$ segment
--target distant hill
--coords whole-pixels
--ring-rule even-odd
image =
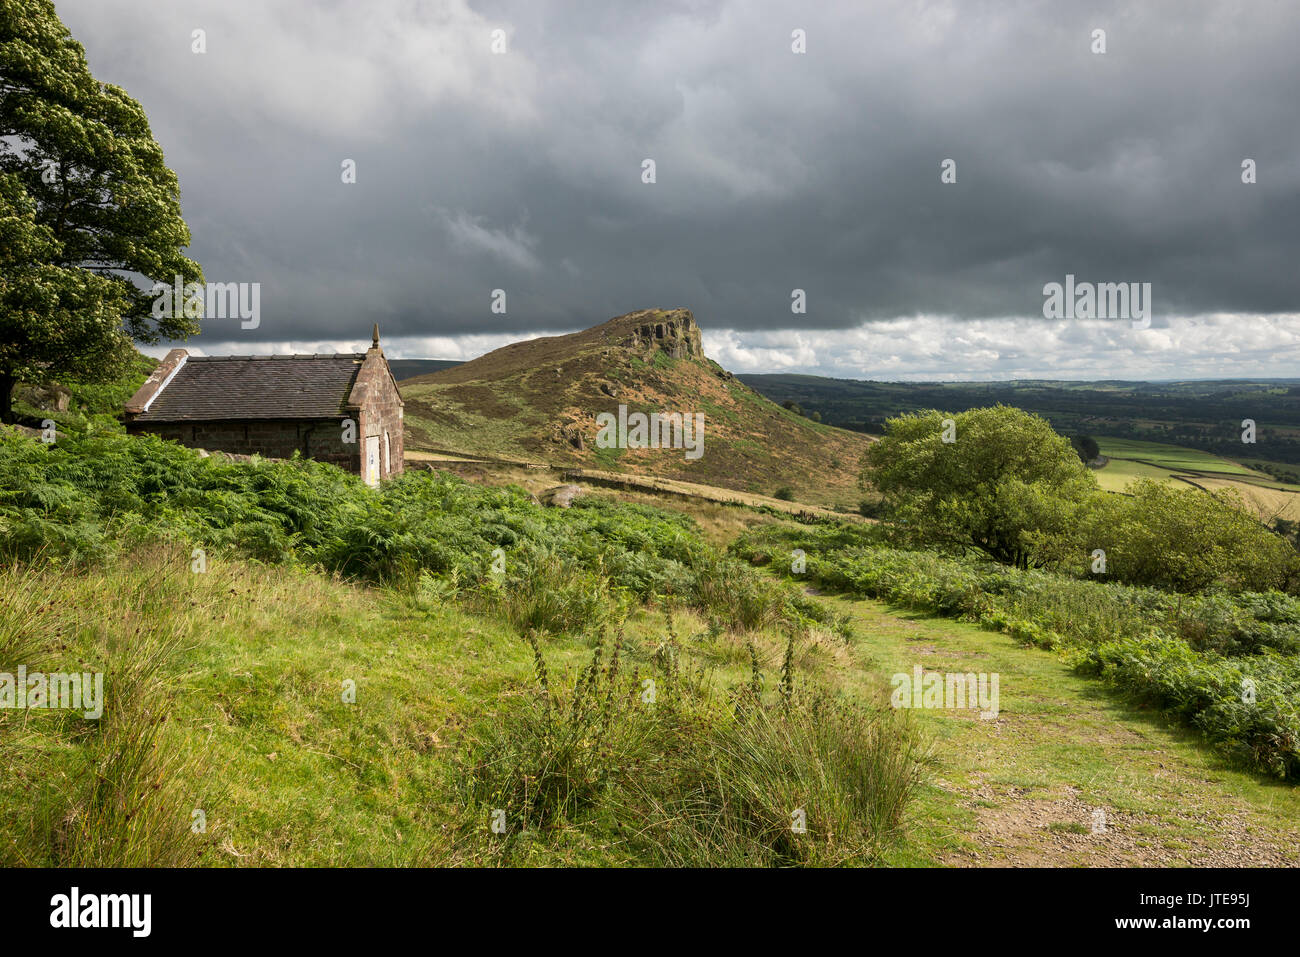
[[[388,364],[395,378],[399,383],[406,379],[422,376],[433,372],[457,366],[463,363],[453,360],[423,359],[389,359]]]
[[[789,374],[740,376],[748,385],[777,403],[796,402],[804,413],[818,412],[826,423],[879,435],[887,418],[905,412],[932,408],[954,412],[1002,403],[1041,415],[1065,435],[1087,434],[1177,445],[1206,451],[1235,460],[1250,459],[1259,463],[1300,464],[1300,379],[1196,380],[1174,382],[1029,380],[993,382],[912,383],[851,380]],[[1241,443],[1241,420],[1250,418],[1258,424],[1257,443],[1252,446]]]
[[[690,310],[639,310],[575,334],[520,341],[465,363],[401,382],[406,408],[407,448],[654,475],[768,495],[787,485],[805,502],[852,505],[860,498],[855,482],[868,437],[810,421],[769,401],[703,354],[699,329]],[[676,448],[598,448],[599,414],[618,415],[620,405],[629,413],[703,413],[705,425],[703,455],[692,461]]]

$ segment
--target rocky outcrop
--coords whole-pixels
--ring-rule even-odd
[[[552,433],[551,440],[553,444],[566,444],[577,451],[584,451],[586,447],[582,429],[579,425],[572,423],[559,425]]]
[[[662,351],[674,359],[694,358],[703,360],[704,356],[700,331],[690,311],[683,309],[660,311],[647,311],[637,316],[640,321],[631,330],[629,346],[635,350],[652,356],[655,351]]]

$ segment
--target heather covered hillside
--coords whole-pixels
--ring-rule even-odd
[[[851,506],[859,501],[855,471],[869,438],[816,422],[765,399],[704,355],[698,327],[689,309],[635,311],[579,333],[517,342],[462,365],[401,382],[408,431],[407,448],[658,476],[767,495],[787,486],[801,502]],[[688,459],[683,448],[598,447],[599,414],[618,415],[620,405],[633,412],[703,415],[704,436],[700,455]]]

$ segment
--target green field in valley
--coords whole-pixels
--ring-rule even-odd
[[[1110,438],[1097,438],[1102,452],[1107,458],[1139,461],[1167,471],[1191,471],[1238,475],[1261,475],[1235,463],[1210,453],[1174,445],[1128,439]]]
[[[1300,517],[1300,486],[1281,481],[1260,471],[1207,452],[1174,445],[1121,438],[1097,437],[1101,454],[1108,459],[1107,465],[1095,472],[1099,485],[1107,491],[1122,492],[1132,482],[1143,478],[1162,482],[1192,484],[1210,491],[1224,490],[1238,493],[1249,509],[1265,522],[1279,517],[1294,520]]]

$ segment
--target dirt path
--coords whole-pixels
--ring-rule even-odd
[[[1300,786],[1260,778],[1229,765],[1200,741],[1196,732],[1179,728],[1112,695],[1097,680],[1075,674],[1056,654],[1018,645],[1009,637],[960,622],[924,617],[873,602],[826,599],[855,617],[860,637],[853,650],[865,683],[877,682],[892,690],[890,675],[923,671],[998,674],[1000,706],[996,718],[982,721],[974,710],[913,709],[912,715],[934,744],[929,779],[919,798],[910,830],[913,845],[898,863],[936,863],[969,866],[1300,866]]]

